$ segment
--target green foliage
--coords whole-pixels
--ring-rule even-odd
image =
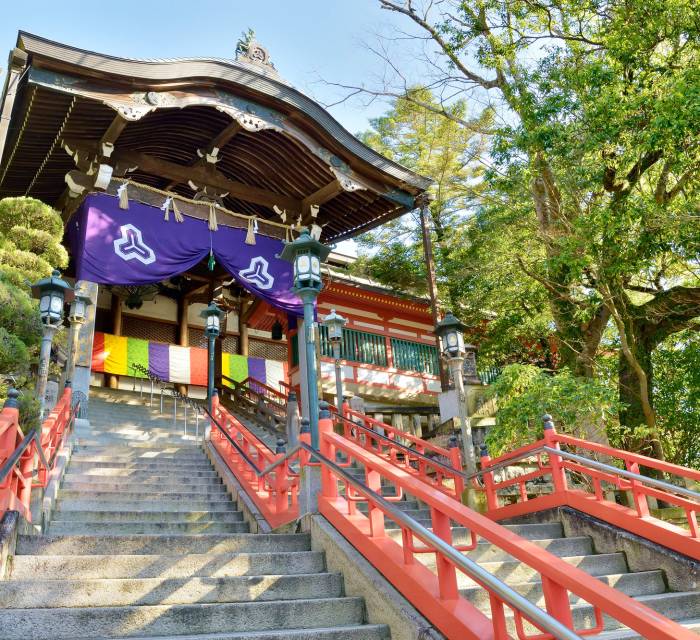
[[[700,464],[700,334],[696,332],[687,331],[675,335],[663,342],[653,354],[655,377],[654,385],[656,406],[659,416],[659,428],[663,436],[662,443],[668,460],[677,464],[699,468]]]
[[[359,135],[365,143],[386,156],[421,174],[431,177],[436,183],[430,190],[433,200],[430,206],[430,225],[434,230],[434,244],[437,275],[442,298],[451,304],[453,280],[450,276],[450,256],[460,238],[458,228],[472,206],[481,188],[479,179],[483,171],[478,161],[484,149],[485,137],[478,132],[487,127],[491,120],[491,114],[486,112],[467,129],[454,120],[447,119],[416,104],[414,100],[437,107],[439,103],[428,89],[417,87],[410,90],[406,96],[393,101],[391,109],[383,116],[371,121],[371,129]],[[426,274],[420,223],[415,214],[388,223],[378,230],[366,234],[359,239],[361,257],[354,267],[355,271],[406,291],[421,294],[426,292]],[[451,116],[460,119],[467,116],[467,102],[457,100],[449,108]]]
[[[488,432],[487,441],[490,454],[494,456],[540,439],[543,434],[542,416],[547,413],[553,415],[559,431],[579,437],[588,438],[593,430],[614,428],[617,408],[615,389],[592,380],[573,376],[566,368],[555,375],[532,365],[509,365],[504,368],[502,373],[488,391],[489,397],[495,397],[498,405],[497,425]]]
[[[0,378],[11,375],[16,379],[18,388],[25,387],[20,404],[20,410],[25,428],[34,424],[38,417],[38,406],[30,390],[29,371],[37,356],[42,333],[40,319],[36,302],[32,299],[28,283],[49,275],[54,268],[64,268],[68,261],[67,253],[61,244],[63,224],[59,214],[50,207],[33,198],[5,198],[0,201]],[[4,401],[8,385],[0,385],[0,402]]]

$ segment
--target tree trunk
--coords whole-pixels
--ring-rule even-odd
[[[620,351],[618,369],[619,375],[618,394],[621,405],[620,414],[621,425],[627,429],[626,447],[652,457],[663,460],[664,453],[655,424],[650,428],[648,412],[653,410],[652,402],[653,394],[653,377],[652,354],[656,344],[645,332],[643,323],[630,318],[624,323],[627,345],[638,366],[643,372],[646,378],[646,400],[643,396],[639,373],[623,350]],[[647,433],[641,438],[634,437],[633,433],[638,427],[654,429],[652,434]]]

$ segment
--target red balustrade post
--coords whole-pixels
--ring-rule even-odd
[[[31,445],[25,451],[22,455],[19,462],[19,472],[22,478],[22,483],[18,488],[18,498],[20,502],[25,508],[25,517],[31,522],[31,513],[30,508],[32,484],[32,474],[34,467],[34,460],[36,452],[36,440],[33,440]]]
[[[279,514],[284,512],[288,509],[287,480],[288,475],[287,460],[279,465],[275,470],[275,512]],[[275,460],[279,460],[284,458],[286,451],[285,446],[285,442],[281,437],[277,441]]]
[[[351,418],[350,417],[350,406],[348,402],[344,400],[341,406],[341,412],[343,417],[347,419]]]
[[[327,458],[335,462],[336,454],[335,448],[327,439],[327,434],[333,433],[333,424],[328,403],[320,401],[319,424],[320,453]],[[331,470],[322,464],[321,471],[322,495],[332,499],[337,498],[338,494],[337,482]]]
[[[384,514],[380,509],[375,507],[371,501],[367,501],[369,509],[368,516],[370,523],[371,537],[382,537],[385,535]],[[366,486],[377,494],[381,495],[381,477],[380,473],[365,466],[365,474]]]
[[[444,600],[450,600],[457,599],[459,595],[457,584],[456,567],[438,552],[436,555],[436,563],[439,587],[440,598]],[[450,520],[447,515],[439,511],[435,507],[431,507],[431,516],[433,533],[452,546],[452,533]]]
[[[0,461],[4,461],[11,456],[18,444],[19,426],[18,422],[19,418],[19,404],[18,402],[19,392],[12,387],[8,392],[8,396],[0,415]],[[10,473],[4,481],[0,485],[0,517],[4,516],[4,511],[10,506],[14,474]]]
[[[555,582],[549,577],[542,575],[542,586],[546,607],[548,613],[570,629],[574,629],[573,617],[567,589]]]
[[[631,480],[630,483],[634,503],[637,513],[640,518],[648,517],[650,514],[649,507],[646,496],[643,491],[643,486],[637,480]],[[633,473],[639,474],[639,464],[635,462],[626,461],[627,470]]]
[[[493,471],[483,472],[483,479],[485,487],[487,506],[488,511],[498,509],[498,497],[494,485]],[[490,467],[491,461],[486,444],[481,444],[480,457],[482,471]]]
[[[456,436],[452,435],[449,439],[448,450],[449,450],[450,464],[456,471],[460,472],[462,469],[460,452]],[[454,474],[455,498],[461,502],[464,491],[464,480],[461,475]]]
[[[552,469],[552,479],[555,492],[562,492],[567,490],[567,482],[565,472],[561,465],[561,458],[555,454],[549,454],[550,465]],[[560,449],[553,420],[551,415],[547,414],[543,415],[544,425],[544,441],[547,446],[554,449]]]

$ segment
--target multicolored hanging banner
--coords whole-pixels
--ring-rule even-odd
[[[185,215],[180,223],[165,221],[161,207],[130,201],[128,210],[120,209],[118,198],[107,194],[89,194],[67,225],[67,234],[76,266],[77,278],[106,285],[140,285],[161,282],[187,271],[209,256],[226,269],[241,286],[273,306],[294,315],[303,316],[303,303],[292,291],[292,265],[278,257],[284,248],[282,240],[260,234],[255,235],[254,244],[246,243],[247,230],[221,224],[216,231],[209,230],[207,221]]]
[[[207,349],[177,346],[134,338],[95,332],[94,337],[92,357],[92,372],[105,373],[141,378],[146,377],[135,365],[140,365],[165,381],[174,383],[207,386]],[[233,354],[222,353],[222,374],[238,382],[250,376],[278,390],[282,381],[286,381],[287,371],[287,363]]]

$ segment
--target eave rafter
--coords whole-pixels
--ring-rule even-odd
[[[114,148],[109,157],[114,166],[122,165],[137,168],[141,171],[179,183],[193,182],[202,187],[208,187],[216,191],[224,191],[234,198],[271,208],[278,206],[297,214],[301,213],[302,205],[300,200],[241,183],[230,179],[216,169],[212,164],[188,166],[178,164],[142,152],[124,149]],[[64,141],[64,146],[78,153],[78,157],[93,157],[101,151],[97,146],[78,142]]]

